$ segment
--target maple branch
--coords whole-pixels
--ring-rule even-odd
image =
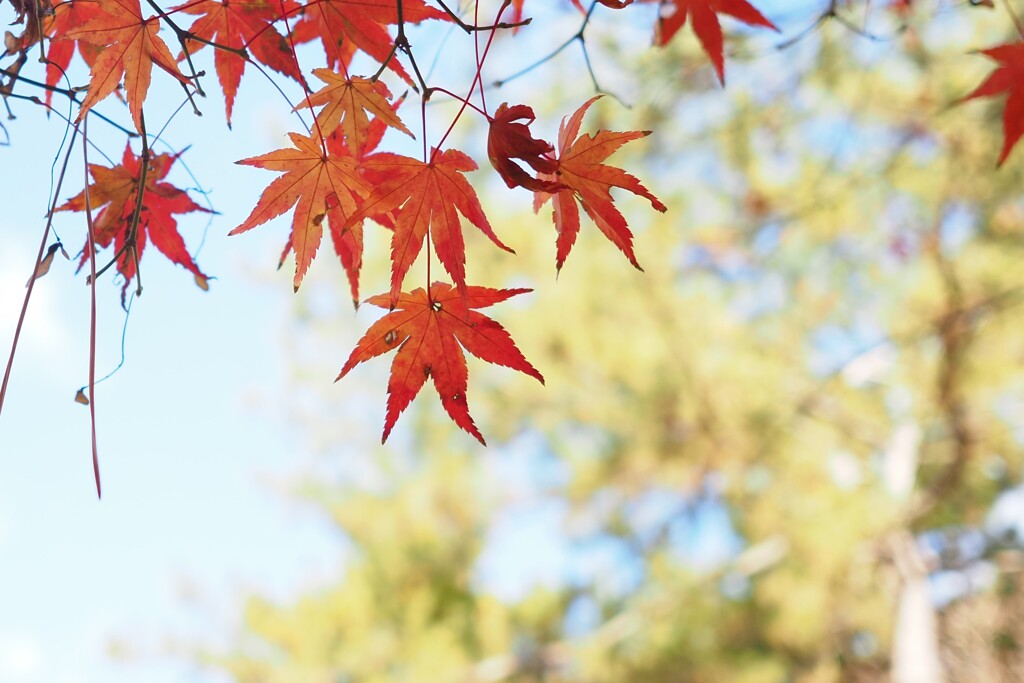
[[[421,88],[412,87],[415,91],[424,94],[420,96],[425,101],[429,98],[427,85],[412,52],[411,46],[405,33],[404,18],[404,12],[402,0],[397,0],[396,4],[397,26],[397,34],[387,57],[370,80],[375,83],[382,74],[384,70],[395,56],[396,52],[400,49],[409,59]]]
[[[108,263],[97,272],[93,268],[93,272],[86,280],[87,285],[94,284],[97,277],[101,276],[115,264],[130,250],[133,261],[136,281],[136,296],[141,296],[143,290],[139,265],[138,250],[136,249],[138,229],[140,220],[150,157],[144,114],[140,112],[142,149],[139,157],[140,167],[139,181],[136,190],[136,204],[131,217],[131,224],[126,234],[125,242]],[[95,255],[95,245],[90,241],[90,254]]]
[[[197,72],[192,61],[187,45],[187,38],[197,39],[197,38],[178,26],[174,20],[153,0],[147,0],[147,2],[154,10],[160,18],[165,21],[175,34],[180,44],[191,74],[188,78],[193,82],[199,95],[205,97],[205,93],[203,90],[199,78],[206,72]],[[193,107],[195,114],[201,116],[201,114],[193,101]],[[185,88],[186,93],[188,94],[187,88]],[[208,42],[202,40],[198,42]],[[189,97],[191,102],[191,93]]]
[[[425,91],[424,99],[429,99],[434,92],[441,92],[471,108],[489,120],[491,119],[487,112],[470,101],[442,87],[432,86]]]
[[[470,25],[465,22],[441,0],[436,0],[437,3],[446,14],[463,30],[468,34],[472,32],[491,31],[502,29],[512,29],[522,27],[532,23],[532,18],[527,18],[515,23],[501,22],[497,22],[489,26]]]
[[[834,20],[842,26],[857,35],[874,42],[886,42],[895,39],[904,33],[910,26],[906,23],[902,23],[889,35],[875,34],[858,25],[838,12],[838,0],[830,0],[828,5],[817,17],[812,23],[793,36],[775,45],[775,50],[779,51],[787,49],[798,43],[824,24],[830,20]]]
[[[94,472],[94,476],[98,498],[102,498],[100,473],[99,469],[95,409],[95,379],[97,314],[95,274],[96,267],[94,233],[94,224],[90,207],[88,145],[83,145],[84,171],[85,175],[84,202],[90,250],[90,267],[92,276],[92,285],[90,289],[90,339],[89,362],[89,405],[91,428],[92,460]],[[87,138],[87,129],[88,111],[83,121],[83,136]],[[143,134],[143,145],[146,139]]]
[[[451,133],[467,106],[472,106],[469,100],[475,88],[480,84],[481,96],[482,101],[482,66],[486,59],[496,34],[491,31],[482,57],[476,56],[476,72],[470,86],[469,91],[465,99],[459,98],[462,105],[439,142],[434,147],[432,158],[437,152]],[[500,7],[496,19],[496,23],[510,3],[506,0]],[[473,107],[479,111],[490,121],[491,117],[485,112]],[[424,131],[424,151],[426,151],[425,129]],[[473,46],[478,50],[477,45]]]
[[[496,80],[491,84],[495,87],[499,87],[528,73],[549,61],[566,49],[571,44],[578,41],[581,46],[586,64],[596,91],[602,93],[591,67],[585,41],[585,33],[597,4],[597,0],[593,0],[584,17],[582,24],[575,34],[570,37],[543,58],[503,79]]]
[[[0,74],[12,77],[15,81],[20,81],[38,88],[67,96],[74,103],[80,105],[76,91],[46,84],[10,71],[0,66]],[[99,112],[90,110],[93,115],[130,137],[138,137],[138,133],[121,125]],[[67,117],[57,110],[36,98],[29,96],[17,95],[10,92],[7,96],[30,101],[46,108],[50,112],[57,114],[67,121]]]
[[[373,82],[377,82],[379,78],[383,73],[387,66],[393,58],[398,48],[397,43],[393,44],[385,60],[381,64],[377,71],[371,76],[370,80]],[[413,90],[419,91],[414,85]]]
[[[0,385],[0,413],[1,415],[17,348],[36,280],[35,275],[43,258],[43,254],[52,226],[54,211],[66,173],[75,140],[79,131],[76,124],[73,128],[72,137],[60,171],[48,213],[43,235],[33,269],[33,276],[28,282],[17,324],[16,324],[14,336],[3,379]]]

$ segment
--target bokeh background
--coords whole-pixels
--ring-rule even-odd
[[[6,683],[510,681],[644,682],[1018,681],[1024,678],[1024,493],[1020,492],[1024,430],[1024,204],[1020,158],[994,168],[1001,142],[1000,101],[957,104],[992,68],[975,50],[1014,39],[1007,14],[959,2],[840,3],[840,20],[818,21],[828,2],[762,2],[782,34],[749,33],[730,21],[725,91],[687,29],[665,50],[649,49],[654,7],[596,11],[586,36],[589,56],[605,97],[583,127],[656,131],[615,156],[671,207],[663,216],[632,196],[619,199],[637,235],[638,272],[588,224],[556,280],[551,217],[483,171],[474,176],[498,234],[518,252],[513,258],[470,236],[469,280],[487,286],[532,286],[536,292],[491,310],[547,379],[546,386],[471,360],[469,405],[491,446],[485,450],[448,422],[428,390],[402,419],[386,448],[380,445],[388,361],[365,365],[337,385],[332,380],[375,312],[353,313],[342,271],[325,248],[298,294],[291,294],[290,264],[274,271],[290,217],[228,239],[272,174],[229,163],[279,147],[297,123],[272,87],[253,73],[243,83],[230,133],[212,96],[200,120],[174,111],[176,92],[156,96],[151,106],[170,117],[157,152],[192,145],[171,179],[217,209],[218,216],[181,219],[182,232],[212,284],[204,294],[187,274],[150,253],[141,263],[145,290],[125,317],[116,280],[99,283],[98,373],[125,366],[96,390],[104,500],[96,502],[89,457],[88,411],[72,399],[87,379],[89,290],[64,260],[37,284],[0,423],[0,680]],[[12,100],[16,120],[3,121],[11,145],[0,149],[0,342],[10,341],[42,229],[65,123]],[[530,102],[538,112],[535,132],[554,140],[559,120],[594,92],[577,42],[525,76],[488,91],[488,104]],[[535,24],[496,44],[487,79],[503,79],[577,32],[581,18],[568,6],[526,3]],[[467,44],[459,32],[427,27],[412,36],[429,54],[434,82],[465,90]],[[369,237],[363,291],[387,289],[386,233]],[[90,160],[120,156],[124,137],[92,121]],[[485,163],[482,122],[466,118],[453,142]],[[54,226],[72,256],[84,240],[82,218],[63,215]],[[455,108],[443,102],[428,107],[430,137],[443,129]],[[81,189],[81,152],[75,154],[62,200]],[[104,111],[128,120],[112,100]]]

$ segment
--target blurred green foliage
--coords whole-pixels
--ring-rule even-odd
[[[523,198],[496,187],[515,259],[472,244],[471,280],[488,286],[534,285],[531,300],[492,311],[548,380],[546,388],[481,363],[471,369],[470,407],[495,447],[485,455],[440,417],[432,396],[416,402],[393,452],[363,443],[354,435],[383,412],[352,405],[352,384],[325,395],[304,379],[330,373],[315,360],[297,360],[296,392],[316,395],[294,409],[326,456],[346,459],[344,475],[320,478],[300,491],[333,519],[353,551],[334,583],[282,604],[253,595],[233,647],[201,656],[240,683],[535,681],[605,683],[1024,681],[1024,609],[1021,540],[989,516],[994,504],[1021,483],[1024,428],[1024,152],[996,171],[1002,102],[959,103],[991,65],[966,51],[1004,41],[1007,17],[970,7],[917,3],[904,32],[886,8],[847,3],[851,22],[868,17],[892,38],[872,41],[831,20],[779,51],[769,42],[735,41],[728,89],[720,91],[694,47],[681,39],[664,52],[616,44],[614,24],[595,24],[591,44],[612,45],[637,106],[629,112],[607,97],[584,126],[656,131],[612,159],[639,175],[671,208],[664,217],[622,197],[636,232],[640,274],[589,225],[555,284],[550,216],[532,216]],[[566,510],[553,534],[588,570],[499,596],[480,567],[499,521],[514,526],[525,501],[555,502]],[[340,348],[336,326],[306,323],[307,343]],[[586,547],[615,548],[614,563],[589,563]],[[496,553],[535,553],[543,566],[545,548],[514,542]],[[514,463],[526,463],[527,486],[506,476]],[[342,283],[319,281],[318,286],[344,300]]]

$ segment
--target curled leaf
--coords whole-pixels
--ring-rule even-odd
[[[554,192],[565,187],[557,182],[533,177],[512,160],[518,159],[523,161],[538,173],[553,174],[559,165],[550,155],[554,152],[553,146],[546,141],[532,137],[529,126],[536,119],[533,109],[526,105],[509,106],[503,102],[495,112],[490,124],[488,139],[488,155],[492,165],[499,173],[509,188],[524,187],[532,191]]]
[[[40,278],[47,274],[52,264],[54,256],[58,249],[63,250],[60,242],[56,242],[49,247],[45,256],[39,262],[36,267],[35,271],[26,284],[26,288],[35,280]]]

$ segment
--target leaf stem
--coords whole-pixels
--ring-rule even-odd
[[[31,272],[36,273],[42,258],[51,231],[54,212],[67,170],[75,139],[79,132],[79,128],[75,124],[68,149],[65,155],[53,194],[42,238],[36,259]],[[32,277],[28,283],[17,323],[11,348],[2,382],[0,386],[0,414],[2,414],[4,402],[12,370],[15,357],[28,308],[37,278]]]
[[[88,169],[88,146],[83,144],[83,153],[85,178],[84,201],[90,251],[90,268],[92,276],[90,290],[90,334],[88,382],[91,435],[92,461],[96,488],[98,499],[102,497],[101,479],[99,470],[95,405],[95,383],[97,320],[96,287],[96,261],[94,224],[91,211],[90,200]],[[83,120],[83,136],[87,138],[87,131],[88,111]],[[145,146],[145,131],[143,130],[143,145]]]

